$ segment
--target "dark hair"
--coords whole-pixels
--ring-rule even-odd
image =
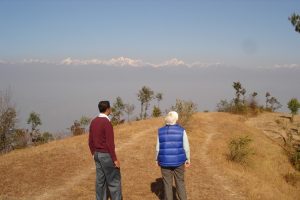
[[[107,110],[108,109],[110,108],[110,102],[108,101],[100,101],[98,105],[98,110],[99,108],[100,113],[105,113]]]

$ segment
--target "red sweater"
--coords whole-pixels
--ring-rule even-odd
[[[89,134],[89,147],[92,154],[93,156],[95,151],[97,151],[105,153],[109,153],[113,161],[116,161],[117,159],[115,151],[114,136],[113,128],[110,122],[107,118],[103,117],[97,117],[92,120],[92,121],[90,125]]]

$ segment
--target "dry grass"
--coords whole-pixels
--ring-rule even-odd
[[[210,157],[215,157],[220,156],[220,158],[215,160],[217,165],[219,166],[223,174],[228,176],[234,183],[235,187],[239,188],[248,199],[296,199],[300,196],[299,187],[294,187],[286,183],[284,176],[285,175],[291,172],[296,174],[300,174],[299,172],[296,172],[289,162],[287,156],[281,147],[277,143],[270,139],[269,135],[265,135],[265,132],[259,128],[267,129],[271,123],[278,114],[266,113],[255,118],[244,121],[240,116],[234,116],[224,113],[215,116],[218,134],[216,134],[214,139],[215,145],[219,148],[213,148],[214,144],[211,144],[210,153]],[[221,155],[226,150],[225,141],[229,141],[232,136],[244,136],[249,134],[253,140],[252,147],[255,151],[255,153],[247,166],[237,164],[226,161]]]
[[[194,116],[191,130],[188,134],[191,146],[192,166],[186,170],[186,185],[189,199],[197,200],[202,199],[297,199],[300,194],[300,185],[287,184],[285,174],[292,173],[297,178],[300,174],[292,168],[280,146],[268,139],[259,127],[264,127],[258,123],[262,120],[252,121],[263,116],[267,125],[275,114],[264,115],[248,120],[235,115],[224,113],[199,113]],[[87,135],[81,135],[59,141],[54,141],[44,145],[21,150],[17,150],[5,155],[0,156],[0,199],[12,200],[17,199],[88,199],[94,199],[95,166],[87,145]],[[156,131],[163,123],[162,117],[145,121],[140,121],[122,125],[115,128],[116,136],[117,155],[121,162],[121,168],[124,200],[159,199],[162,190],[160,175],[160,170],[155,164],[154,159],[155,153]],[[228,148],[227,144],[232,136],[242,136],[248,134],[254,140],[251,144],[256,153],[251,158],[248,165],[235,164],[225,159]]]

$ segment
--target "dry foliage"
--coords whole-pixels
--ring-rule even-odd
[[[250,155],[253,154],[253,151],[249,146],[252,141],[249,137],[250,136],[244,136],[240,137],[231,139],[228,145],[229,150],[228,157],[229,160],[240,163],[245,163]]]
[[[299,172],[295,171],[281,147],[272,141],[260,130],[257,122],[240,120],[238,116],[226,113],[209,113],[196,113],[192,119],[191,128],[193,134],[188,134],[191,150],[191,167],[186,170],[186,186],[189,199],[220,199],[224,200],[239,199],[263,199],[288,200],[297,199],[300,194],[299,184],[294,186],[286,182],[284,175],[290,172],[298,176]],[[86,134],[20,150],[16,150],[8,154],[0,156],[0,199],[36,200],[53,199],[70,200],[81,199],[86,200],[95,199],[95,166],[87,145],[87,134]],[[157,128],[163,125],[163,118],[153,119],[124,124],[115,127],[115,135],[118,158],[121,162],[121,168],[124,199],[133,200],[148,200],[159,199],[163,192],[160,170],[155,164],[155,147],[157,135]],[[251,164],[246,166],[228,162],[226,155],[228,148],[228,143],[232,137],[237,137],[242,134],[251,136],[252,142],[251,144],[256,151],[251,160]],[[264,126],[272,119],[273,114],[266,118]],[[262,122],[261,118],[257,119]]]

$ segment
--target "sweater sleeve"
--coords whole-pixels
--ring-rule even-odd
[[[184,131],[183,138],[183,142],[184,148],[188,162],[190,162],[190,150],[188,138],[186,132],[187,131]]]
[[[88,141],[91,154],[94,155],[95,149],[93,141],[93,138],[91,126],[90,124],[89,133],[89,141]]]
[[[114,137],[114,133],[113,128],[110,122],[108,121],[106,124],[105,129],[105,133],[107,146],[109,153],[111,156],[113,161],[116,161],[117,159],[115,151]]]

